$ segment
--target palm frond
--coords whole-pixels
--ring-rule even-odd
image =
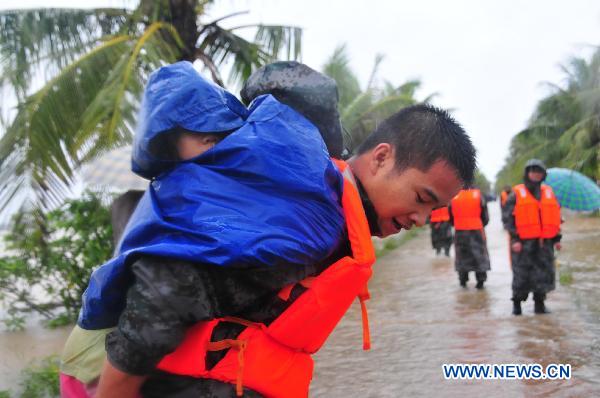
[[[345,44],[337,47],[331,57],[326,62],[323,68],[324,73],[335,80],[338,87],[339,97],[339,104],[340,108],[344,108],[348,106],[360,95],[361,91],[359,81],[356,75],[349,66],[349,59],[347,53],[346,46]]]
[[[260,46],[262,50],[269,54],[272,59],[299,60],[301,52],[302,34],[302,29],[294,26],[270,25],[261,25],[256,25],[257,31],[255,37],[254,42]]]
[[[26,94],[36,66],[43,60],[45,70],[53,73],[71,63],[84,52],[97,44],[99,38],[116,33],[122,28],[127,19],[127,11],[113,8],[104,9],[49,9],[15,10],[0,12],[0,56],[2,60],[2,73],[14,88],[19,98],[23,98]]]
[[[348,105],[341,110],[341,120],[343,125],[349,130],[351,130],[355,128],[362,115],[364,115],[372,105],[373,99],[373,94],[370,90],[359,95]]]
[[[406,107],[417,103],[416,99],[412,95],[403,95],[386,96],[375,103],[360,116],[366,118],[374,119],[381,121],[402,109]]]
[[[82,163],[90,160],[108,150],[131,141],[142,90],[149,74],[161,66],[176,61],[183,44],[171,24],[160,22],[156,22],[148,27],[143,35],[139,38],[129,47],[129,51],[122,53],[119,60],[115,63],[94,100],[87,108],[82,117],[82,126],[77,136],[74,147],[79,152],[78,161]],[[174,41],[177,45],[173,46]]]
[[[63,197],[69,192],[63,187],[72,183],[73,171],[78,162],[77,149],[75,145],[77,134],[81,129],[82,117],[87,107],[103,87],[103,80],[98,76],[104,76],[128,47],[129,36],[122,36],[104,43],[67,67],[57,76],[19,105],[16,117],[0,140],[0,166],[11,168],[15,171],[14,178],[0,179],[0,188],[12,191],[11,185],[16,184],[20,175],[27,175],[38,184],[32,188],[41,192],[43,197],[50,187],[58,187],[60,191],[51,193]],[[33,187],[24,185],[19,189],[28,190]]]
[[[235,84],[247,79],[254,70],[269,62],[272,58],[269,54],[262,50],[258,44],[252,43],[247,40],[216,24],[209,24],[203,28],[199,38],[200,43],[197,49],[197,54],[202,54],[212,60],[218,68],[230,59],[233,59],[232,67],[229,78],[230,83]],[[202,60],[202,56],[197,58]]]
[[[381,63],[384,59],[386,57],[382,54],[377,54],[375,58],[374,64],[367,84],[366,89],[367,91],[373,88],[378,70]]]

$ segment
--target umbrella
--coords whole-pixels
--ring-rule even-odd
[[[88,186],[104,188],[114,191],[141,190],[145,190],[148,185],[148,181],[138,176],[131,171],[131,146],[124,146],[110,151],[84,166],[82,172],[84,183]]]
[[[580,173],[573,170],[558,168],[551,168],[547,170],[546,184],[551,186],[561,206],[574,210],[583,211],[592,211],[600,208],[600,187],[592,180]]]

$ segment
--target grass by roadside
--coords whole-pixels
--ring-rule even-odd
[[[402,231],[401,233],[382,239],[378,239],[378,241],[374,242],[375,247],[376,257],[379,258],[384,256],[391,251],[401,246],[412,239],[417,236],[422,228],[414,228],[407,231]]]

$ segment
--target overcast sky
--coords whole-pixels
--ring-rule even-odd
[[[590,55],[592,45],[600,45],[600,1],[596,0],[480,0],[421,0],[403,1],[363,0],[218,0],[210,10],[211,17],[223,16],[235,11],[250,10],[250,14],[232,19],[229,26],[255,22],[292,24],[304,28],[303,43],[303,62],[318,70],[339,44],[346,43],[352,66],[365,86],[377,53],[386,54],[378,74],[380,78],[399,84],[409,79],[418,78],[424,83],[417,97],[422,98],[434,92],[440,93],[433,103],[453,110],[453,114],[471,136],[479,152],[480,169],[492,181],[507,157],[510,139],[525,126],[538,100],[549,92],[544,82],[561,83],[565,77],[558,66],[568,63],[569,57]],[[34,1],[26,0],[0,0],[0,8],[12,8],[28,6],[120,6],[133,3],[123,0],[93,0],[85,1],[59,0]]]

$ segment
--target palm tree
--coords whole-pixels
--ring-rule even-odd
[[[567,90],[561,90],[559,95],[566,95],[576,107],[573,113],[575,122],[570,124],[560,139],[559,144],[566,154],[562,166],[575,169],[595,179],[600,179],[600,47],[592,56],[589,62],[579,58],[574,58],[571,62],[571,67],[564,69],[568,76]]]
[[[236,13],[213,20],[206,20],[206,12],[212,0],[141,0],[134,9],[45,9],[0,11],[0,88],[19,103],[9,122],[1,118],[4,133],[0,139],[0,211],[5,211],[8,204],[14,210],[15,203],[31,202],[43,210],[61,203],[70,191],[76,169],[82,164],[109,150],[130,142],[142,91],[149,74],[158,67],[180,60],[199,61],[217,84],[225,85],[219,69],[225,64],[231,65],[230,81],[234,83],[246,78],[255,69],[279,57],[298,58],[301,47],[301,29],[287,26],[245,25],[227,29],[221,27],[221,21],[240,14]],[[238,35],[239,30],[256,28],[255,40],[251,42]],[[6,116],[7,109],[0,109],[0,115]]]
[[[409,80],[398,87],[385,80],[382,87],[376,86],[376,79],[379,66],[384,59],[383,55],[377,55],[374,64],[368,83],[364,91],[360,87],[358,79],[350,67],[345,45],[338,46],[323,68],[323,72],[335,80],[338,86],[340,99],[339,104],[341,120],[345,130],[344,144],[351,152],[376,128],[377,124],[406,106],[429,102],[434,95],[429,96],[422,100],[417,100],[414,95],[421,84],[419,80]]]
[[[600,179],[600,49],[596,49],[589,62],[582,58],[573,58],[568,65],[562,67],[566,77],[565,87],[549,84],[552,90],[550,94],[539,102],[527,128],[512,138],[510,152],[505,165],[497,177],[496,190],[499,191],[503,185],[511,185],[521,180],[525,162],[532,157],[544,160],[549,167],[564,167],[578,170],[592,178]]]

